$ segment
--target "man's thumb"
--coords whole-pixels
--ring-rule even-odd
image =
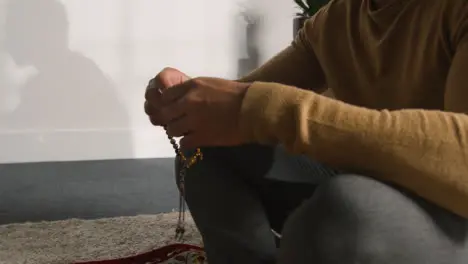
[[[159,78],[162,85],[162,89],[170,88],[171,87],[182,83],[190,79],[187,75],[176,69],[172,68],[166,68],[159,74]]]

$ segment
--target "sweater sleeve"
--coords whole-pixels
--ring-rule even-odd
[[[309,37],[313,34],[314,22],[319,13],[318,12],[315,16],[308,20],[291,45],[272,58],[263,65],[238,81],[243,82],[252,82],[257,81],[281,83],[315,91],[320,93],[326,90],[325,76],[311,44]]]
[[[284,85],[256,81],[248,90],[242,106],[240,124],[245,137],[250,141],[268,144],[282,143],[292,153],[308,155],[312,159],[355,173],[360,173],[399,185],[457,214],[468,217],[468,115],[458,113],[420,110],[378,111],[355,106],[334,100],[315,93]],[[458,90],[451,89],[450,104],[456,107],[464,105],[459,100],[465,100],[466,90],[457,96]],[[463,78],[457,75],[450,78]]]

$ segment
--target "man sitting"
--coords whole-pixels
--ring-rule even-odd
[[[380,264],[388,263],[415,264],[468,263],[468,102],[468,0],[333,0],[307,21],[294,43],[247,77],[237,81],[202,77],[191,79],[176,69],[165,69],[150,82],[146,92],[145,110],[154,125],[166,125],[169,136],[182,137],[181,145],[186,150],[202,147],[204,159],[188,170],[186,178],[186,200],[196,223],[203,237],[210,264],[242,263],[319,264],[367,263]],[[275,243],[271,228],[283,235],[278,248]],[[327,89],[332,89],[336,100],[319,95]]]

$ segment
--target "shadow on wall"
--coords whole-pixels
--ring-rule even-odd
[[[62,3],[56,0],[13,0],[8,3],[6,11],[5,34],[6,49],[18,66],[34,66],[37,70],[37,75],[27,81],[20,91],[21,102],[18,108],[7,117],[8,128],[15,129],[92,129],[123,128],[128,126],[128,117],[125,109],[119,100],[115,88],[95,63],[80,53],[70,50],[68,44],[68,37],[69,25],[65,8]]]
[[[237,78],[241,78],[245,76],[260,66],[260,54],[258,40],[259,42],[260,20],[260,16],[252,9],[246,8],[239,13],[243,19],[245,23],[245,38],[240,39],[245,39],[245,43],[241,43],[243,47],[246,51],[247,56],[238,60],[237,67]]]
[[[59,0],[10,0],[6,6],[5,35],[5,50],[19,67],[33,66],[36,70],[36,74],[24,82],[22,86],[16,88],[20,98],[18,106],[12,111],[2,116],[0,122],[4,129],[16,131],[25,131],[26,139],[32,145],[50,152],[51,147],[60,150],[60,146],[54,146],[61,140],[57,136],[68,139],[80,136],[80,140],[72,144],[71,148],[79,148],[79,152],[93,151],[94,144],[102,141],[102,146],[113,146],[109,153],[116,153],[121,156],[132,153],[132,147],[131,138],[128,131],[129,121],[128,114],[118,95],[116,88],[112,83],[92,60],[69,48],[69,24],[65,6]],[[53,137],[47,146],[37,140],[38,133],[63,133]]]

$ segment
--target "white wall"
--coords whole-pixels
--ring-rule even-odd
[[[177,67],[192,76],[202,75],[235,78],[238,60],[245,57],[243,24],[239,16],[240,6],[253,7],[263,16],[258,42],[263,62],[291,42],[293,9],[292,0],[253,0],[247,1],[223,0],[12,0],[8,6],[6,0],[0,1],[0,163],[67,160],[82,160],[122,158],[163,157],[173,156],[173,152],[162,130],[150,126],[142,109],[144,89],[148,80],[165,66]]]

